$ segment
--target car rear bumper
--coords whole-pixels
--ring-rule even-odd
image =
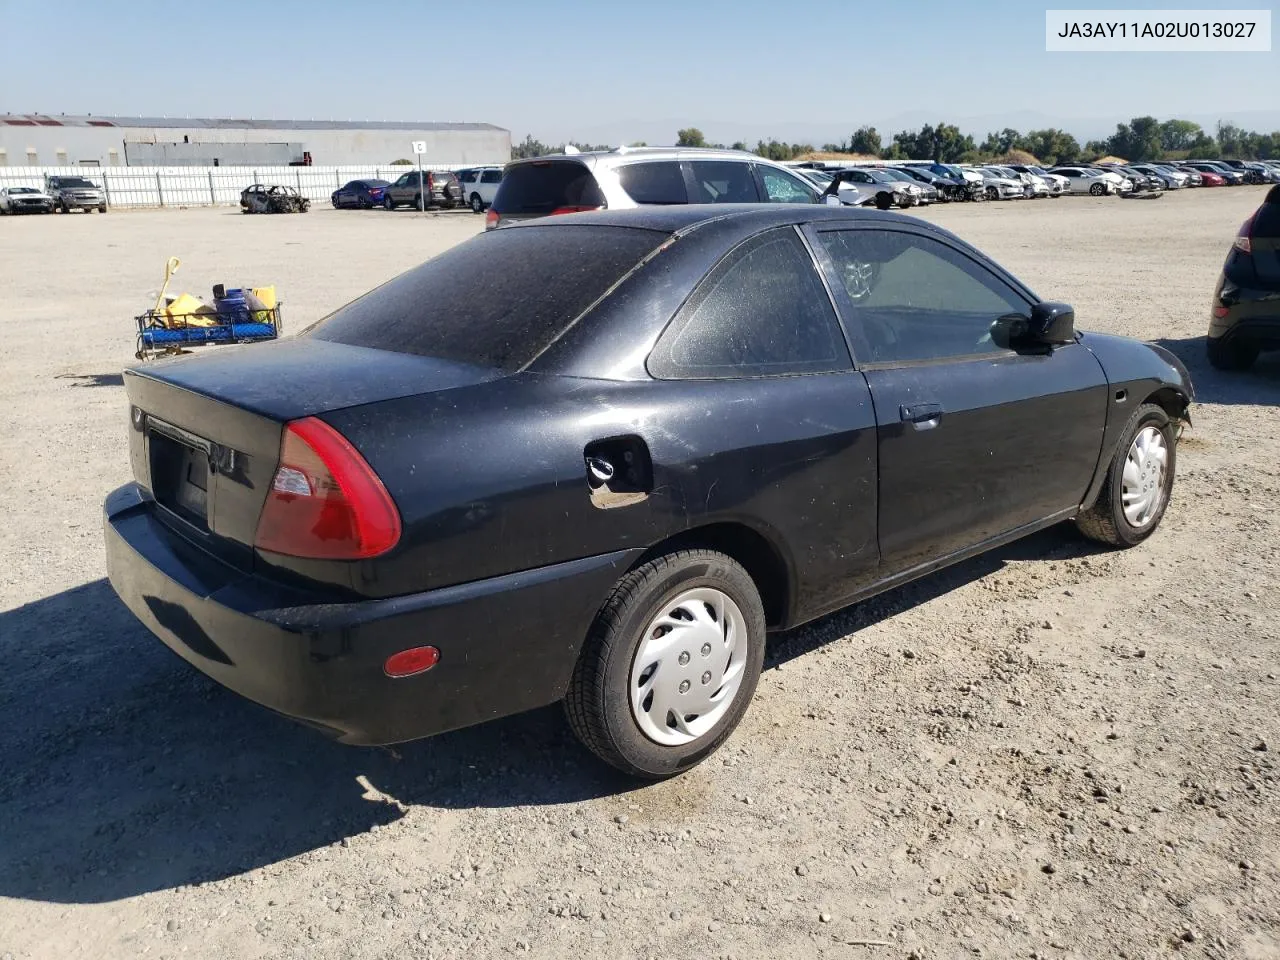
[[[333,604],[228,567],[175,533],[157,516],[158,507],[136,483],[114,490],[104,505],[108,575],[113,588],[132,612],[169,648],[212,679],[255,702],[313,726],[346,743],[373,745],[412,740],[555,702],[564,695],[582,643],[602,602],[641,551],[627,550],[407,596]],[[440,663],[425,673],[395,680],[384,675],[383,665],[390,654],[428,643],[440,649]]]

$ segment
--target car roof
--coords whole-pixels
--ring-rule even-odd
[[[778,226],[827,221],[875,220],[933,226],[925,221],[891,212],[821,204],[681,204],[642,206],[630,209],[608,210],[519,221],[501,229],[520,229],[552,225],[590,225],[627,227],[673,233],[691,230],[706,224],[725,222],[750,232]]]
[[[670,147],[624,147],[609,151],[586,151],[570,154],[551,154],[512,161],[511,166],[529,164],[551,160],[559,161],[568,160],[580,162],[589,167],[610,167],[641,160],[684,159],[721,159],[757,162],[790,169],[780,163],[747,151],[717,148]]]

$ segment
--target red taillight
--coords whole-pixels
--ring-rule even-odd
[[[485,217],[485,228],[488,229],[496,228],[499,224],[500,216],[491,206],[486,212]]]
[[[1254,221],[1256,216],[1256,212],[1243,223],[1234,239],[1233,244],[1234,249],[1247,254],[1251,254],[1251,234]]]
[[[426,184],[428,189],[434,189],[434,179],[432,173],[428,172],[426,175]]]
[[[580,206],[564,206],[554,209],[550,215],[552,216],[594,211],[604,209],[602,205],[590,206],[582,205]]]
[[[388,657],[384,664],[384,672],[388,677],[397,678],[412,676],[429,670],[439,662],[440,656],[439,650],[433,646],[421,646],[401,651]]]
[[[1216,306],[1212,309],[1212,313],[1215,318],[1225,318],[1229,312],[1229,308],[1225,306]]]
[[[281,442],[280,461],[257,526],[254,545],[261,550],[297,557],[342,560],[366,559],[386,552],[397,544],[402,530],[397,508],[378,476],[350,442],[324,421],[311,417],[288,423]]]

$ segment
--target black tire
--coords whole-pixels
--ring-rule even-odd
[[[429,208],[429,203],[424,204],[422,195],[420,194],[415,195],[413,203],[414,208],[420,211],[425,211]]]
[[[1176,427],[1165,410],[1157,404],[1144,404],[1137,409],[1126,426],[1107,469],[1107,473],[1095,503],[1076,518],[1075,522],[1080,531],[1088,538],[1111,546],[1125,548],[1135,546],[1149,537],[1160,524],[1170,501],[1176,470]],[[1124,514],[1121,493],[1121,480],[1129,450],[1139,432],[1148,426],[1153,426],[1163,434],[1167,449],[1167,459],[1163,482],[1163,499],[1153,516],[1141,527],[1132,526]]]
[[[875,202],[876,208],[880,210],[889,210],[893,207],[894,201],[893,195],[885,190],[876,195]]]
[[[484,212],[484,204],[482,199],[478,193],[473,193],[470,198],[470,207],[473,213],[480,214]]]
[[[101,205],[97,208],[99,213],[105,214],[108,209],[105,204]]]
[[[763,663],[765,647],[765,618],[758,590],[747,572],[728,556],[706,549],[684,549],[661,555],[629,572],[620,580],[598,614],[584,644],[563,703],[568,722],[578,739],[602,760],[633,777],[654,780],[670,777],[688,770],[714,752],[733,732],[751,702]],[[629,699],[630,673],[645,630],[664,605],[684,591],[698,587],[713,587],[733,599],[746,622],[746,646],[743,678],[731,706],[714,726],[698,738],[678,746],[663,745],[645,735],[633,715]]]
[[[388,211],[393,211],[395,208],[395,204],[391,196],[389,194],[384,197],[383,207]]]
[[[1095,183],[1090,185],[1089,192],[1093,196],[1103,196],[1107,191],[1106,185],[1102,183]]]
[[[1206,339],[1206,351],[1210,364],[1217,369],[1225,371],[1243,371],[1251,367],[1259,355],[1260,349],[1257,344],[1248,342],[1237,337],[1225,338],[1211,338]]]

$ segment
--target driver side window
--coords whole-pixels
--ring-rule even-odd
[[[990,326],[999,317],[1011,313],[1028,314],[1029,302],[988,269],[963,254],[927,236],[893,230],[863,229],[824,232],[820,235],[852,305],[850,322],[863,333],[871,355],[858,359],[876,363],[908,363],[1004,352],[990,339]]]

